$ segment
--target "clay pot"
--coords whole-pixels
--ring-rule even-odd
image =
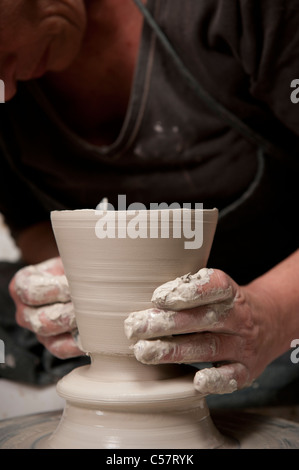
[[[211,420],[205,400],[193,387],[194,369],[189,366],[177,365],[149,366],[141,364],[135,359],[131,346],[124,333],[124,321],[130,312],[150,308],[152,293],[161,284],[190,272],[194,273],[206,266],[216,229],[218,210],[202,210],[175,209],[167,211],[140,211],[137,219],[135,211],[111,211],[101,212],[92,210],[56,211],[51,214],[53,228],[69,284],[82,346],[91,359],[91,364],[75,369],[58,383],[57,391],[67,402],[58,430],[40,446],[54,448],[210,448],[225,446],[226,439],[218,433]],[[191,242],[184,232],[184,214],[192,219],[194,228],[197,221],[201,219],[202,245],[196,248],[187,248],[186,242]],[[168,223],[168,237],[165,231]]]

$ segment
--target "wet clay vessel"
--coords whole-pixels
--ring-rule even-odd
[[[96,211],[92,210],[56,211],[51,214],[53,228],[69,284],[83,350],[91,357],[91,364],[75,369],[58,383],[57,393],[66,400],[64,412],[57,428],[52,435],[41,440],[37,446],[44,448],[136,448],[219,448],[234,445],[218,431],[212,421],[204,397],[195,391],[193,384],[194,370],[190,366],[174,365],[147,366],[140,363],[134,357],[131,343],[124,334],[124,321],[131,312],[150,308],[152,294],[159,285],[190,272],[194,273],[206,266],[216,229],[218,210],[203,210],[175,209],[152,212],[144,210],[138,212],[138,219],[135,211]],[[186,224],[191,216],[195,230],[201,230],[202,242],[190,248],[190,231],[186,230]]]
[[[194,370],[184,366],[146,366],[139,363],[132,354],[131,344],[124,335],[124,321],[129,313],[151,306],[151,297],[155,288],[165,282],[189,272],[195,272],[206,265],[217,221],[217,211],[205,211],[197,214],[201,222],[203,244],[193,249],[186,249],[185,242],[189,232],[167,237],[167,231],[150,241],[143,229],[147,226],[149,214],[143,211],[137,223],[133,213],[122,213],[117,222],[117,237],[102,235],[113,235],[113,224],[107,223],[114,218],[110,213],[104,225],[98,211],[76,211],[56,212],[52,214],[53,226],[70,286],[81,338],[85,351],[91,358],[91,365],[77,368],[58,383],[58,392],[67,402],[61,417],[61,411],[24,416],[0,421],[0,449],[77,449],[92,448],[115,449],[184,449],[236,448],[241,449],[280,449],[299,448],[299,424],[284,420],[231,410],[219,411],[211,410],[213,422],[204,397],[195,391],[193,385]],[[170,212],[170,226],[178,228],[183,227],[177,213]],[[152,236],[161,224],[154,221]]]

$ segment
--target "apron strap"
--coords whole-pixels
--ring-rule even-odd
[[[270,154],[281,162],[288,164],[293,168],[299,169],[299,159],[297,155],[291,155],[284,150],[279,148],[249,127],[242,120],[227,109],[205,90],[199,82],[185,65],[177,53],[167,37],[155,20],[152,15],[141,0],[133,0],[136,5],[140,10],[147,22],[156,34],[162,45],[172,59],[178,70],[188,85],[203,102],[228,124],[242,135],[249,141],[257,146],[262,150],[264,154]]]

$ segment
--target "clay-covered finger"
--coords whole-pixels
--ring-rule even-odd
[[[248,369],[241,363],[233,363],[229,364],[225,364],[218,367],[215,367],[203,369],[197,372],[194,378],[194,383],[195,389],[204,395],[215,394],[222,394],[231,393],[236,390],[244,387],[250,385]]]
[[[14,278],[14,287],[16,294],[21,301],[25,304],[33,306],[61,302],[68,302],[70,299],[70,295],[68,283],[66,277],[63,272],[63,267],[60,258],[56,258],[36,265],[28,266],[18,271]]]
[[[22,319],[17,319],[20,325],[29,329],[37,334],[45,336],[51,336],[74,330],[76,327],[76,323],[73,305],[70,301],[67,303],[60,303],[38,307],[25,307],[22,315]]]
[[[156,338],[173,335],[192,333],[209,330],[221,329],[224,321],[231,307],[229,303],[224,302],[187,310],[178,311],[170,310],[163,310],[154,308],[136,312],[132,312],[124,322],[125,329],[125,333],[128,339],[145,339]]]
[[[213,362],[225,361],[236,355],[236,352],[240,346],[238,337],[233,335],[220,335],[208,333],[198,333],[194,334],[176,336],[154,340],[139,340],[133,347],[134,354],[137,360],[145,364],[182,363]]]
[[[69,333],[64,334],[51,337],[37,336],[38,340],[56,357],[60,359],[66,359],[81,356],[85,353],[81,350],[73,336]]]
[[[152,298],[152,303],[159,308],[178,310],[186,309],[217,302],[232,301],[235,295],[233,283],[229,281],[231,279],[221,271],[205,268],[199,270],[196,274],[188,274],[166,283],[158,287],[154,292]]]

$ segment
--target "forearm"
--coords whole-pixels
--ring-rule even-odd
[[[21,252],[22,258],[27,264],[35,264],[57,256],[58,256],[58,251],[54,235],[52,229],[50,221],[46,221],[37,224],[26,229],[19,234],[16,242]]]
[[[275,338],[275,343],[269,345],[276,353],[276,357],[288,350],[293,339],[299,338],[299,249],[285,260],[263,275],[255,280],[246,287],[254,299],[261,304],[261,308],[268,321],[268,326],[272,333],[272,337]]]

